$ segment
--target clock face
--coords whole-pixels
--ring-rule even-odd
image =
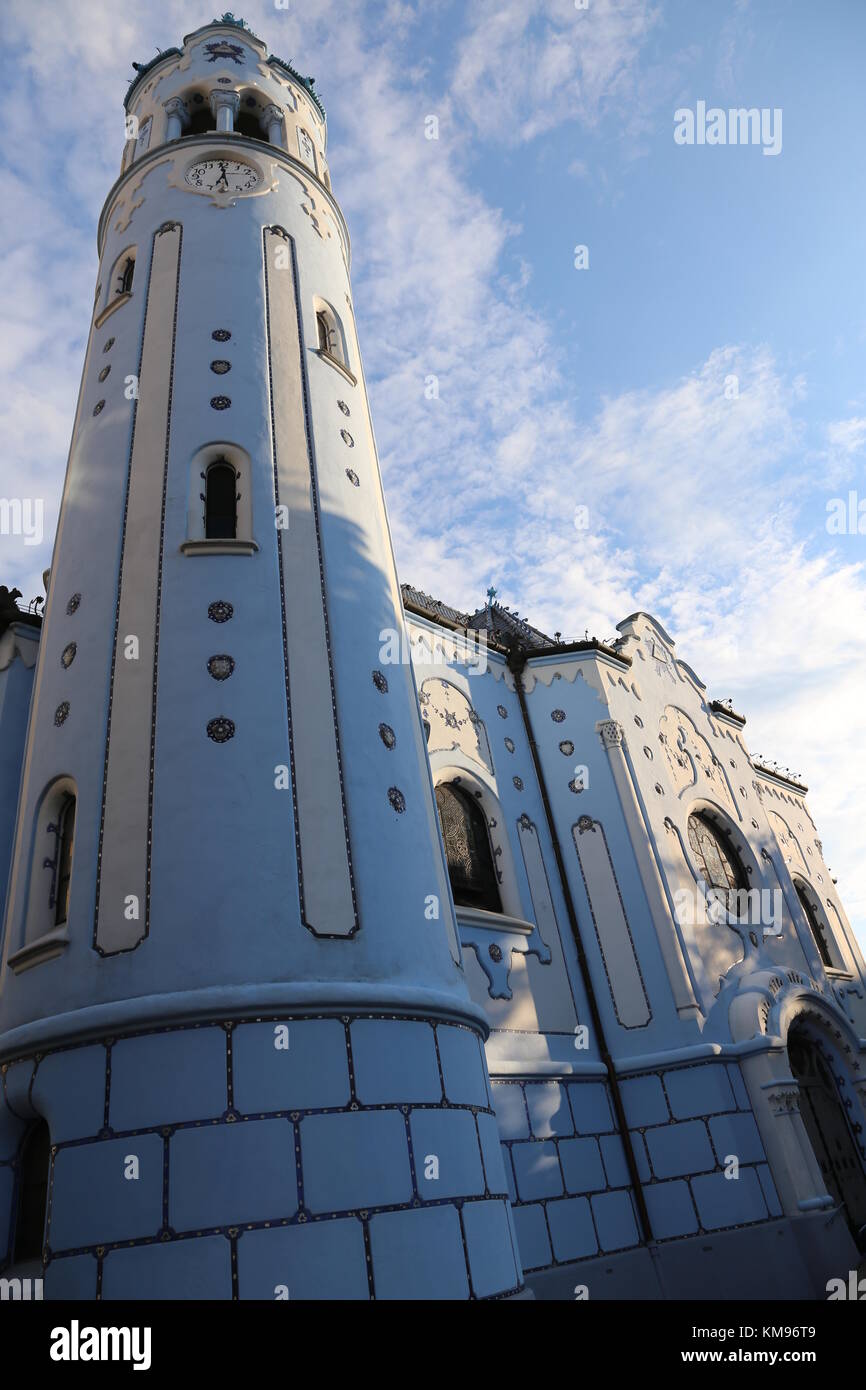
[[[186,173],[185,182],[193,188],[208,192],[241,193],[249,191],[256,187],[260,181],[260,176],[257,170],[250,165],[233,159],[215,158],[195,163]]]

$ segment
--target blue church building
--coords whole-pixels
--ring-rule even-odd
[[[325,111],[314,85],[229,14],[140,66],[126,98],[127,142],[98,224],[99,272],[43,617],[0,588],[0,1292],[37,1279],[45,1299],[818,1299],[859,1265],[866,1242],[866,965],[827,866],[801,781],[749,753],[743,715],[713,697],[651,614],[627,616],[610,642],[552,638],[494,600],[466,614],[397,580],[355,321],[349,232],[330,182]]]

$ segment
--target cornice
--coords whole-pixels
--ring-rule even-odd
[[[100,259],[103,251],[105,226],[118,195],[135,176],[152,167],[171,155],[199,146],[206,150],[221,142],[233,150],[247,149],[252,156],[273,158],[283,167],[298,175],[305,181],[312,183],[337,217],[345,237],[348,261],[351,266],[351,238],[344,215],[332,192],[308,166],[280,146],[232,132],[208,132],[199,136],[184,136],[159,146],[138,158],[127,170],[121,173],[109,191],[100,214],[97,232],[97,251]]]
[[[206,32],[223,32],[236,38],[239,34],[258,51],[261,58],[266,64],[289,76],[312,102],[326,124],[327,114],[322,100],[313,89],[314,79],[305,77],[289,63],[268,52],[268,46],[250,30],[241,24],[218,21],[204,26],[183,37],[184,49],[174,46],[162,51],[147,63],[137,65],[136,75],[129,86],[124,99],[124,107],[128,112],[130,102],[140,83],[164,62],[184,55],[184,50],[190,42]]]

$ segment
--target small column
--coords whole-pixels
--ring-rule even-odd
[[[209,95],[210,106],[219,132],[230,133],[234,131],[234,120],[239,108],[239,93],[218,88],[211,91]]]
[[[164,107],[167,117],[166,143],[180,138],[184,130],[190,125],[190,118],[187,106],[183,99],[179,97],[173,97],[164,103]]]
[[[261,123],[269,141],[272,145],[283,146],[282,134],[283,124],[283,114],[281,108],[272,102],[264,110],[261,117]]]

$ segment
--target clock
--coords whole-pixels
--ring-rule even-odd
[[[185,173],[185,182],[191,187],[201,191],[213,193],[241,193],[251,191],[260,183],[261,177],[258,171],[249,164],[229,158],[213,158],[195,163]]]

